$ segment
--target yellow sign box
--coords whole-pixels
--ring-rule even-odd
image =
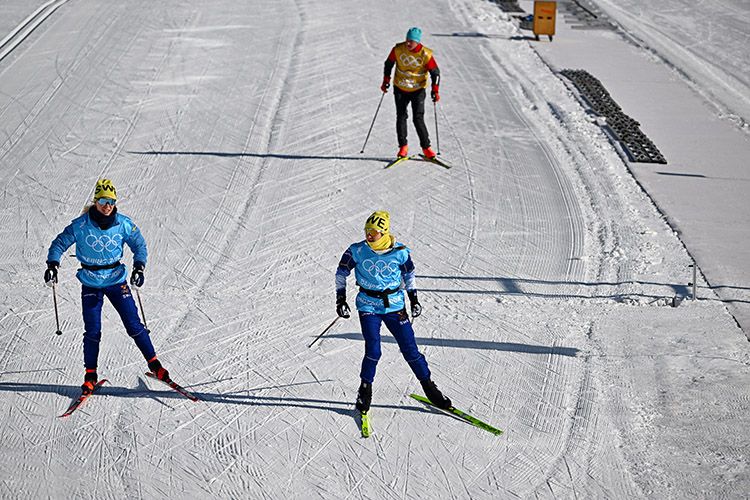
[[[533,27],[533,32],[537,40],[539,40],[539,35],[548,35],[550,40],[551,41],[555,32],[556,10],[556,1],[535,1],[534,4]]]

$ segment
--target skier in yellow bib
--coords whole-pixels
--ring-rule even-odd
[[[431,147],[429,134],[424,122],[424,105],[427,83],[428,72],[432,81],[431,94],[432,102],[438,102],[440,98],[439,93],[440,71],[433,56],[433,51],[421,44],[422,30],[417,27],[413,27],[408,30],[405,41],[394,46],[384,64],[384,74],[381,90],[386,93],[391,83],[391,73],[395,65],[395,73],[393,78],[394,92],[397,114],[397,133],[399,148],[398,157],[408,157],[407,124],[408,113],[407,108],[411,103],[413,118],[413,122],[420,140],[420,145],[425,157],[432,160],[436,155]]]

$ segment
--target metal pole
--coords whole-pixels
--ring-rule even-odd
[[[434,111],[435,125],[436,133],[437,155],[440,155],[440,148],[439,137],[438,122],[436,106],[436,102],[434,101],[433,100]]]
[[[382,94],[378,105],[376,111],[369,129],[364,143],[362,149],[359,153],[364,153],[364,150],[367,143],[369,139],[370,134],[375,122],[384,97],[385,96],[385,92],[382,93]]]
[[[57,334],[55,335],[63,335],[61,334],[63,333],[60,327],[57,302],[56,295],[56,285],[55,281],[52,281],[53,297],[54,307],[56,322],[57,329],[55,333]]]
[[[141,315],[143,319],[144,326],[147,330],[148,328],[145,316],[145,312],[143,308],[141,299],[138,287],[135,287],[137,297],[141,313]]]
[[[337,321],[342,317],[338,316],[337,316],[323,331],[322,333],[318,335],[308,347],[311,348],[315,343],[319,339],[328,331],[332,328]]]

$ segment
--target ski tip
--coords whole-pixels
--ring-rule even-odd
[[[418,394],[413,393],[409,395],[414,399],[436,409],[452,414],[477,428],[487,431],[496,436],[500,436],[505,432],[500,429],[498,429],[491,425],[453,406],[447,409],[442,409],[433,404],[429,399]]]
[[[175,382],[171,379],[165,380],[159,378],[152,372],[145,372],[145,375],[153,379],[161,382],[165,384],[181,395],[194,402],[202,401],[199,397],[187,390]]]

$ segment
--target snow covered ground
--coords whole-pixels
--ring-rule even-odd
[[[708,1],[678,0],[663,0],[656,2],[640,0],[595,0],[605,12],[625,28],[631,37],[681,71],[695,84],[695,88],[715,104],[731,119],[750,132],[750,51],[746,50],[750,42],[750,3],[746,0],[714,0]]]
[[[477,0],[444,0],[420,4],[294,0],[257,0],[240,9],[234,1],[68,2],[0,67],[0,232],[0,490],[5,498],[237,497],[258,498],[507,498],[742,497],[749,487],[750,357],[747,341],[720,300],[671,302],[686,293],[684,271],[691,261],[679,240],[581,106],[493,3]],[[98,176],[113,178],[121,198],[120,209],[138,222],[149,244],[150,260],[142,293],[145,313],[157,350],[174,377],[204,400],[195,404],[143,377],[143,362],[111,307],[105,306],[100,371],[111,383],[67,421],[56,418],[76,394],[82,378],[80,296],[74,257],[63,259],[58,296],[64,335],[56,337],[51,293],[41,281],[49,240],[82,210]],[[500,438],[430,410],[407,397],[420,387],[387,334],[374,388],[371,439],[360,439],[352,411],[363,345],[356,320],[342,321],[312,350],[306,346],[334,318],[333,273],[341,251],[361,237],[365,217],[375,209],[391,210],[393,232],[412,248],[425,311],[414,326],[437,383],[459,407],[505,430]],[[382,170],[396,149],[392,95],[386,97],[365,154],[358,154],[378,102],[383,59],[410,25],[421,25],[443,71],[443,99],[438,106],[441,151],[453,170],[415,161]]]
[[[750,155],[750,136],[743,120],[738,119],[740,106],[727,112],[730,94],[747,95],[747,91],[739,81],[725,79],[722,84],[733,91],[717,94],[721,85],[696,86],[697,77],[688,76],[706,69],[702,65],[691,64],[689,59],[672,60],[670,55],[684,51],[677,26],[664,22],[658,26],[671,36],[661,38],[655,49],[644,50],[641,42],[633,43],[634,37],[622,31],[576,29],[575,22],[562,17],[554,43],[534,43],[534,48],[553,69],[573,68],[586,70],[601,80],[614,99],[654,142],[667,160],[668,164],[630,163],[628,168],[654,201],[681,239],[705,276],[710,290],[709,297],[716,295],[723,300],[750,339],[750,246],[750,172],[747,167],[747,159]],[[721,51],[723,59],[742,61],[747,55],[743,43],[724,43],[720,48],[700,48],[704,51]],[[656,19],[665,4],[645,2],[632,10],[647,19]],[[695,8],[692,24],[699,24],[710,16],[701,8]],[[658,32],[646,22],[636,31],[646,37]],[[621,9],[615,9],[616,20],[625,17]],[[686,283],[690,281],[690,269],[685,269]],[[533,3],[527,1],[522,4],[530,11]],[[721,66],[730,71],[734,66],[728,63]],[[750,31],[750,19],[745,19],[746,30]],[[705,297],[702,287],[697,290],[700,297]],[[680,12],[692,12],[687,5]],[[723,95],[723,101],[717,100],[716,95]],[[676,3],[669,10],[677,12]],[[606,1],[603,6],[612,9]],[[703,88],[712,90],[709,95]]]

